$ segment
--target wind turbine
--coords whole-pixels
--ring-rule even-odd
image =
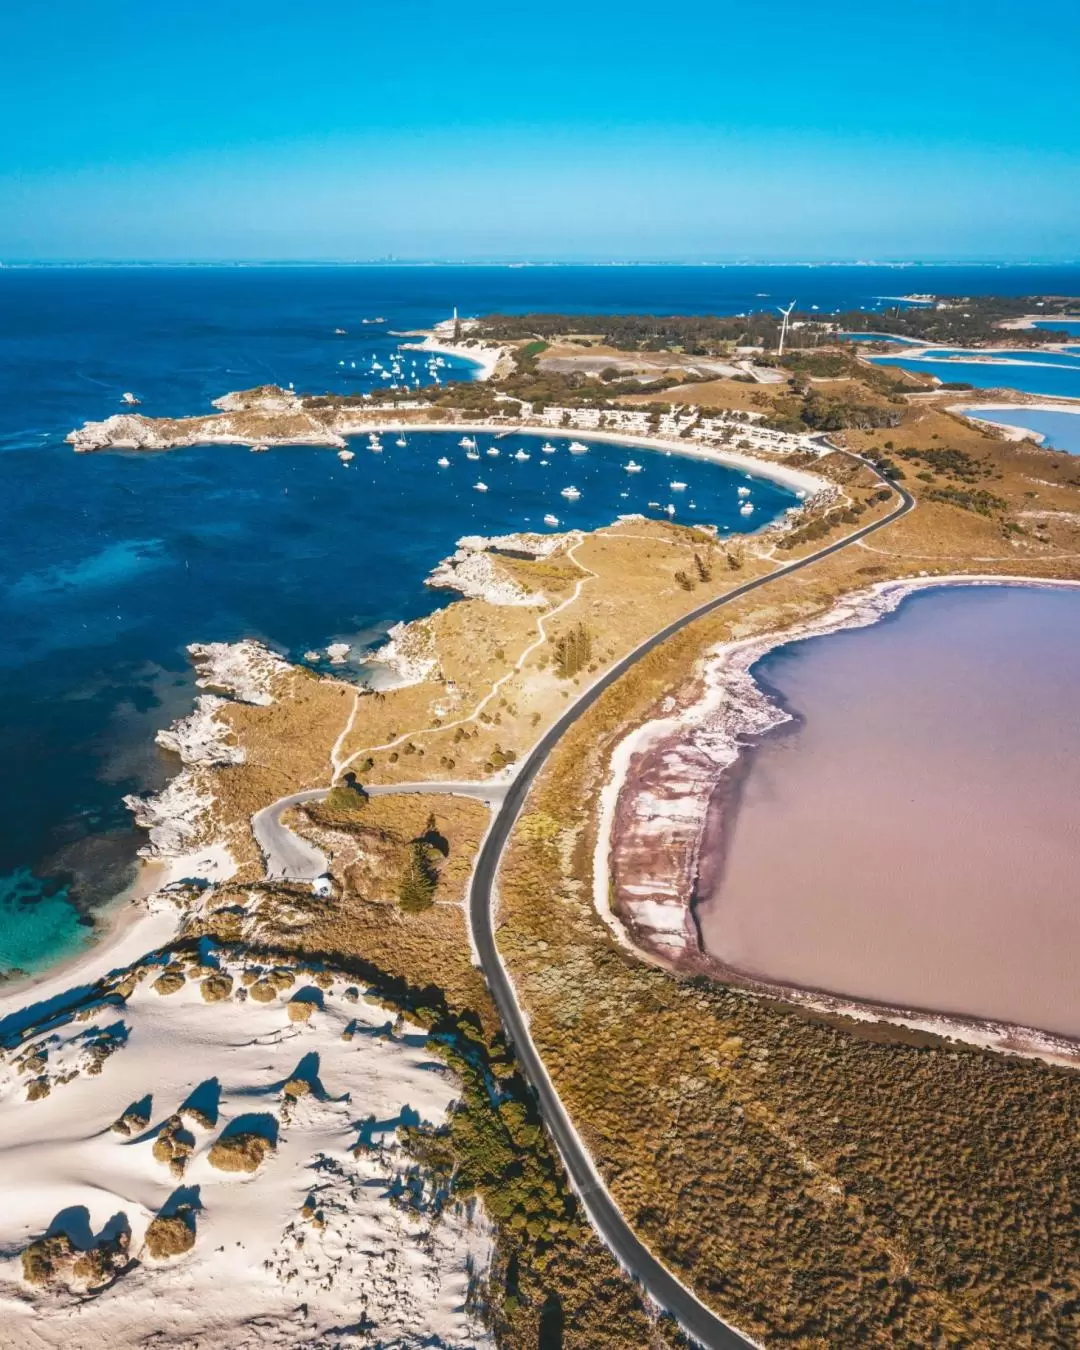
[[[778,311],[783,317],[783,321],[782,325],[778,351],[778,356],[782,356],[789,318],[795,307],[796,301],[793,300],[786,310],[781,307],[777,307]]]

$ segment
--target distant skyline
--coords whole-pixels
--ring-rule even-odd
[[[0,260],[197,261],[565,261],[569,262],[1066,261],[1080,258],[1080,84],[1072,75],[1080,50],[1080,4],[1046,0],[1030,23],[1004,0],[915,0],[898,10],[839,0],[818,7],[777,0],[763,13],[688,0],[671,13],[631,0],[615,9],[551,0],[541,8],[468,9],[418,0],[406,7],[337,2],[300,7],[277,0],[190,0],[180,8],[107,0],[93,7],[60,0],[41,11],[25,6],[5,15],[6,67],[0,100]]]

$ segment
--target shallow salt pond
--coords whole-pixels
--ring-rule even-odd
[[[967,383],[978,389],[1006,387],[1037,395],[1068,397],[1080,397],[1080,361],[1068,354],[1018,350],[986,352],[993,360],[962,359],[964,353],[956,352],[957,359],[942,359],[953,349],[935,349],[934,355],[927,357],[911,357],[893,354],[869,357],[873,363],[895,366],[917,373],[933,375],[945,383]]]
[[[1037,433],[1046,438],[1040,443],[1046,448],[1058,449],[1073,454],[1080,454],[1080,413],[1042,409],[1029,409],[1018,406],[1010,409],[972,410],[975,417],[1002,425],[1020,427]]]
[[[1075,963],[1080,944],[1080,718],[1076,706],[1080,668],[1080,588],[943,587],[915,594],[879,624],[786,645],[759,661],[753,672],[797,717],[748,751],[726,805],[724,855],[705,862],[718,870],[698,911],[706,948],[725,963],[760,977],[881,1003],[997,1019],[1080,1037],[1080,998]]]

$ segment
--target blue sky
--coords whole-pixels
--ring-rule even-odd
[[[47,258],[561,258],[571,259],[1080,258],[1080,6],[1079,0],[1044,0],[1032,11],[1012,0],[910,0],[902,7],[845,0],[754,5],[536,0],[529,5],[388,0],[343,2],[57,0],[6,7],[0,106],[0,259]]]

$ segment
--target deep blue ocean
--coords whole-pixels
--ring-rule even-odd
[[[1080,269],[679,268],[475,267],[0,269],[0,755],[6,768],[0,789],[0,969],[41,969],[87,940],[91,915],[130,881],[139,842],[121,798],[160,786],[178,766],[154,746],[153,733],[190,709],[194,688],[184,648],[191,642],[257,637],[295,657],[336,640],[372,643],[394,622],[415,617],[453,598],[423,587],[424,576],[462,534],[538,527],[549,510],[566,526],[593,527],[623,512],[674,499],[668,481],[686,481],[677,516],[736,529],[739,475],[694,461],[634,452],[647,471],[633,479],[622,472],[626,451],[596,444],[587,456],[570,458],[563,441],[545,469],[533,438],[507,438],[498,459],[466,462],[454,438],[420,434],[376,457],[361,449],[348,470],[327,450],[294,447],[256,456],[239,447],[77,457],[62,439],[74,426],[121,410],[121,394],[132,391],[148,415],[193,415],[223,392],[271,381],[306,391],[366,390],[376,384],[370,361],[397,348],[396,333],[461,313],[538,310],[736,313],[796,299],[801,307],[872,309],[905,292],[1080,293]],[[755,528],[793,502],[783,491],[760,480],[754,484]],[[583,492],[573,505],[558,495],[571,482]],[[520,443],[531,455],[524,463],[510,458]]]

